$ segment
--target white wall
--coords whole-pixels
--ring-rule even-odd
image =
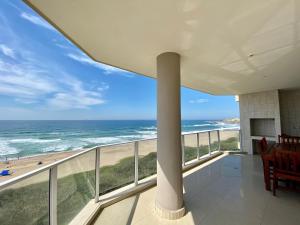
[[[277,89],[272,91],[262,92],[257,93],[245,94],[239,96],[240,114],[240,123],[242,135],[242,149],[250,154],[253,154],[252,147],[252,139],[255,137],[251,137],[250,132],[250,118],[275,118],[275,135],[274,139],[276,141],[277,135],[281,134],[280,112],[279,97],[279,93]]]
[[[299,89],[298,90],[294,90],[282,91],[279,92],[280,100],[281,126],[282,128],[282,133],[295,136],[300,136],[300,91]]]

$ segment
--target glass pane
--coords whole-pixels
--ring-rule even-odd
[[[66,162],[58,166],[58,209],[57,207],[58,223],[59,225],[64,224],[68,224],[84,207],[90,200],[94,198],[95,192],[95,151],[91,151]]]
[[[100,193],[103,194],[119,188],[127,185],[128,184],[133,183],[134,179],[134,143],[125,144],[103,147],[101,148],[100,153]]]
[[[157,139],[155,139],[151,140],[139,141],[139,165],[138,163],[139,169],[139,179],[142,179],[151,175],[156,174],[157,170],[156,171],[157,163]]]
[[[210,132],[211,142],[211,152],[216,151],[219,149],[218,136],[218,135],[217,131],[212,131]]]
[[[202,132],[200,133],[199,134],[199,147],[200,157],[209,153],[209,145],[208,132]]]
[[[48,219],[49,217],[48,211],[49,211],[48,205],[49,197],[49,171],[46,171],[29,178],[14,184],[0,191],[0,225],[27,225],[38,224],[45,225],[49,223]]]
[[[239,131],[237,130],[223,130],[221,131],[220,132],[221,146],[221,150],[239,150]]]
[[[185,162],[187,162],[197,158],[197,134],[187,134],[185,135],[184,136],[184,156]]]

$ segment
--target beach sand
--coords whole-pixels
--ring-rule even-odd
[[[8,162],[0,162],[0,170],[7,169],[13,171],[13,175],[0,177],[0,183],[2,182],[26,173],[71,156],[78,153],[83,150],[78,150],[74,151],[70,151],[47,154],[13,160],[9,160]],[[134,156],[134,143],[125,144],[105,147],[101,147],[100,158],[100,167],[105,166],[117,164],[122,159],[127,157]],[[87,171],[93,169],[95,164],[95,152],[93,151],[84,154],[63,164],[60,165],[58,171],[58,177],[63,177],[78,172]],[[152,152],[157,152],[157,146],[156,148],[157,141],[154,139],[150,140],[139,141],[139,156],[144,156]],[[196,134],[192,134],[185,136],[185,146],[197,147],[197,143]],[[238,137],[238,131],[221,131],[220,136],[221,140],[225,140],[231,137]],[[208,145],[208,133],[200,133],[200,145]],[[217,141],[217,132],[211,132],[211,138],[212,142]],[[38,165],[39,161],[43,164]]]

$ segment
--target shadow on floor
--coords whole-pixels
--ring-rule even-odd
[[[117,225],[115,224],[122,225],[130,225],[132,221],[137,205],[140,195],[141,194],[138,194],[131,197],[125,199],[121,201],[117,204],[114,204],[101,210],[98,216],[95,220],[94,225]]]

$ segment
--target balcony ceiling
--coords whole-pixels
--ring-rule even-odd
[[[182,71],[182,85],[194,89],[218,95],[240,94],[275,89],[286,89],[300,87],[300,22],[300,1],[296,0],[174,0],[87,0],[24,0],[30,6],[51,23],[92,58],[97,61],[151,77],[156,77],[156,56],[167,51],[178,52],[182,57],[181,65]]]

